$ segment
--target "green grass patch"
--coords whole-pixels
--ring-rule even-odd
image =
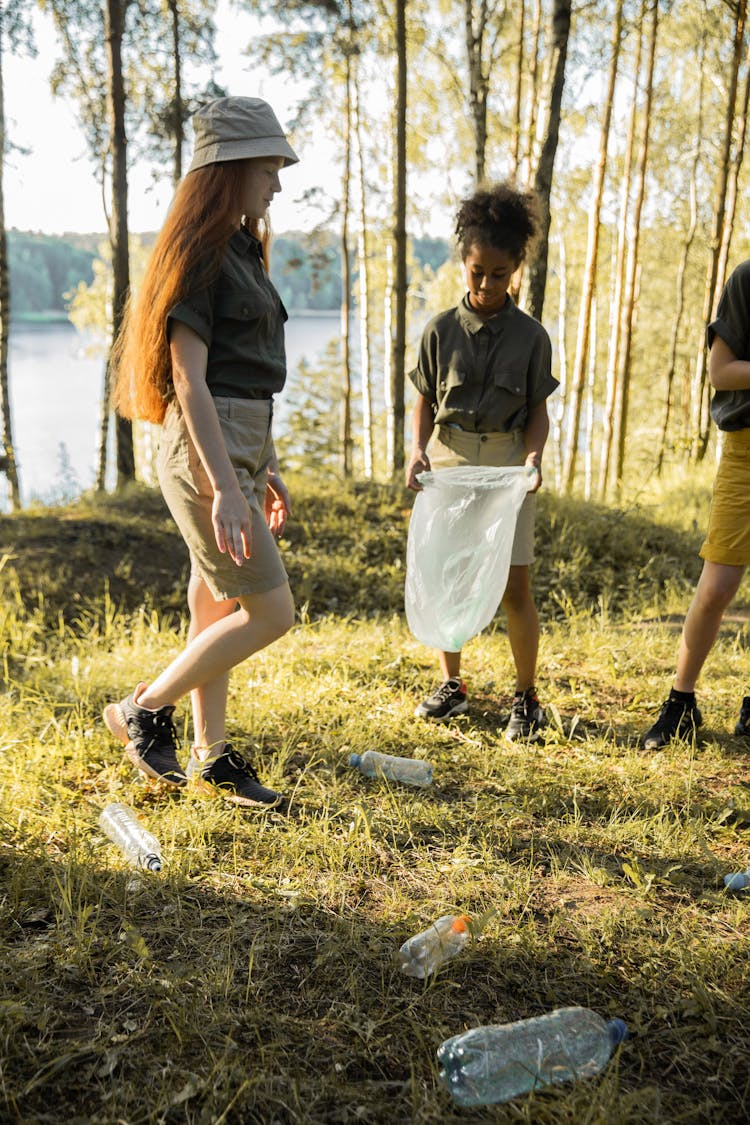
[[[442,727],[423,723],[412,712],[437,679],[433,656],[411,637],[402,618],[403,560],[410,497],[381,488],[295,484],[295,516],[283,549],[301,614],[293,633],[233,672],[230,733],[253,757],[264,779],[290,796],[287,814],[250,814],[190,794],[167,799],[140,783],[101,723],[101,707],[162,666],[184,643],[184,550],[153,492],[0,520],[1,583],[0,842],[0,1118],[27,1122],[431,1122],[623,1123],[742,1121],[750,1106],[747,1029],[750,1018],[750,895],[726,893],[722,875],[750,865],[750,747],[730,735],[747,682],[748,646],[744,588],[706,666],[701,702],[706,722],[699,741],[647,755],[637,744],[669,686],[681,620],[695,575],[700,530],[664,520],[649,506],[622,512],[547,496],[541,508],[536,583],[543,620],[539,686],[552,720],[543,740],[528,747],[503,743],[514,676],[503,621],[467,646],[464,663],[471,699],[470,714]],[[602,1076],[497,1107],[459,1112],[438,1083],[435,1053],[441,1040],[467,1027],[529,1016],[565,1004],[582,1004],[627,1021],[632,1036]],[[400,943],[442,913],[495,911],[482,936],[426,983],[403,977],[393,960]],[[97,827],[98,813],[112,799],[131,804],[163,844],[164,871],[154,878],[131,870]],[[436,780],[426,791],[366,780],[348,766],[348,755],[371,748],[433,760]],[[180,705],[179,726],[189,744],[188,707]]]

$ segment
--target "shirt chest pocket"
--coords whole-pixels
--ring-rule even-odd
[[[437,386],[438,396],[438,401],[441,402],[447,397],[455,398],[460,396],[461,389],[464,385],[467,377],[465,370],[451,367],[445,367],[440,369]]]
[[[496,390],[504,392],[525,401],[527,397],[527,384],[526,375],[503,368],[495,370],[493,377],[493,384]]]
[[[247,323],[264,320],[274,315],[276,311],[276,303],[271,294],[258,289],[217,293],[215,305],[215,315],[220,319]]]

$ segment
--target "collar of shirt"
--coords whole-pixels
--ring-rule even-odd
[[[241,227],[230,236],[229,244],[234,251],[239,254],[252,255],[256,256],[262,259],[262,246],[260,241],[243,227]]]
[[[486,327],[492,335],[499,333],[506,320],[513,315],[516,306],[510,294],[507,294],[505,303],[500,311],[489,318],[482,317],[470,306],[468,292],[457,307],[457,316],[464,329],[471,334],[475,334]]]

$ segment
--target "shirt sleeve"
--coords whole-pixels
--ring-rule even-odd
[[[709,324],[707,330],[707,341],[709,348],[717,336],[723,340],[738,359],[748,359],[748,338],[750,334],[750,263],[744,263],[732,272],[724,288],[718,305],[716,319]]]
[[[197,333],[206,346],[210,348],[213,337],[214,313],[214,286],[207,286],[190,293],[173,307],[169,312],[167,330],[169,335],[171,321],[176,320],[185,324]]]
[[[546,330],[542,329],[538,334],[530,359],[528,375],[528,390],[527,394],[529,407],[533,408],[546,399],[558,388],[559,382],[551,373],[552,352],[550,339]]]
[[[421,339],[416,367],[407,374],[418,393],[434,405],[437,401],[437,366],[435,352],[435,335],[431,330],[431,324],[425,328]]]

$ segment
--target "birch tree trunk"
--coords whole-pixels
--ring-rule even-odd
[[[407,272],[406,193],[406,136],[407,80],[406,15],[407,0],[396,0],[396,51],[397,67],[395,176],[393,250],[394,254],[393,297],[393,338],[390,369],[391,405],[390,421],[392,429],[389,442],[391,457],[389,463],[389,476],[394,480],[400,476],[404,466],[404,421]]]
[[[622,487],[628,417],[632,343],[636,298],[636,290],[639,267],[640,222],[645,195],[646,169],[648,160],[653,82],[658,31],[659,0],[651,0],[651,14],[641,135],[635,173],[636,191],[633,215],[632,234],[629,245],[622,316],[621,348],[617,382],[618,390],[615,420],[616,452],[616,481],[618,489]]]
[[[345,145],[341,208],[341,261],[342,283],[341,317],[342,359],[342,372],[340,418],[340,444],[342,472],[345,479],[352,475],[351,383],[350,340],[350,307],[351,277],[349,247],[349,223],[351,188],[352,111],[351,100],[351,53],[347,47],[345,59]]]
[[[637,117],[637,92],[641,66],[644,28],[640,22],[634,64],[633,95],[624,158],[620,195],[618,233],[611,288],[612,296],[610,308],[608,352],[606,374],[606,401],[603,419],[603,434],[600,452],[599,495],[601,500],[607,495],[614,430],[614,421],[621,340],[621,323],[620,312],[623,296],[633,155]]]
[[[598,158],[595,171],[588,225],[587,248],[580,303],[576,349],[567,407],[568,423],[561,487],[566,492],[574,487],[582,397],[590,339],[591,311],[595,293],[601,213],[609,139],[623,28],[623,0],[618,0],[612,32],[611,55],[606,92],[604,96]]]
[[[525,49],[525,28],[526,0],[520,0],[518,15],[518,45],[511,130],[510,173],[511,180],[515,182],[519,172],[522,128],[522,104]]]
[[[551,222],[550,203],[554,164],[558,141],[571,15],[571,0],[554,0],[552,18],[550,83],[549,106],[546,127],[534,180],[534,188],[539,201],[540,213],[540,231],[534,254],[528,268],[528,293],[530,314],[540,321],[542,317],[547,275],[549,236]]]
[[[363,468],[365,479],[372,480],[374,475],[372,399],[371,372],[370,315],[369,307],[370,291],[367,209],[367,193],[365,177],[359,90],[359,73],[355,59],[354,84],[354,112],[357,171],[359,186],[359,230],[357,246],[359,290],[360,377],[361,385],[362,418]]]
[[[2,24],[0,20],[0,408],[2,415],[2,433],[3,453],[0,462],[0,471],[5,472],[9,485],[12,510],[17,511],[21,508],[19,483],[13,438],[12,415],[9,392],[8,351],[10,320],[10,294],[3,186],[4,182],[6,141],[5,132],[4,93],[2,62],[4,46]]]
[[[697,124],[689,178],[689,220],[684,239],[676,279],[675,311],[671,331],[668,362],[664,383],[664,409],[656,467],[657,476],[661,476],[666,452],[669,428],[672,412],[674,383],[677,360],[677,353],[685,306],[685,283],[688,260],[697,230],[697,177],[702,147],[703,113],[705,90],[705,57],[706,37],[704,29],[700,44],[698,66],[700,77],[697,113]]]
[[[708,441],[709,424],[707,382],[707,357],[705,345],[706,329],[714,316],[719,294],[717,283],[724,225],[725,208],[728,188],[732,140],[735,118],[738,77],[744,46],[746,11],[746,0],[737,0],[733,36],[733,51],[729,77],[724,132],[719,161],[709,256],[704,289],[703,328],[695,362],[695,369],[691,391],[691,460],[700,462],[705,454]]]
[[[590,311],[590,345],[584,421],[585,447],[584,466],[584,498],[588,501],[592,498],[594,452],[594,435],[595,431],[594,418],[596,370],[597,326],[597,302],[594,294]]]

